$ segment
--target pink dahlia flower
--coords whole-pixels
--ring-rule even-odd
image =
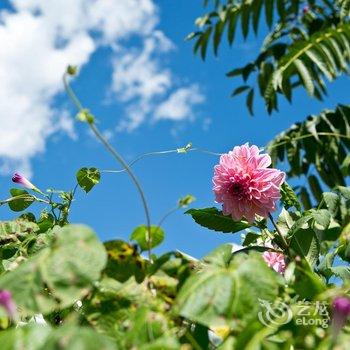
[[[271,157],[267,154],[261,154],[259,149],[256,145],[249,146],[248,143],[241,146],[237,146],[227,154],[223,154],[220,158],[220,163],[214,167],[213,188],[216,198],[216,202],[223,204],[223,213],[226,215],[231,215],[234,220],[241,220],[244,216],[249,222],[253,222],[255,218],[255,214],[266,217],[276,209],[275,203],[280,197],[280,187],[285,178],[285,173],[276,169],[268,168],[271,163]]]
[[[285,273],[286,265],[285,259],[283,254],[274,252],[265,251],[262,256],[265,261],[269,267],[273,268],[275,271],[281,274]]]

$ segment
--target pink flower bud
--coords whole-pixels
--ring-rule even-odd
[[[350,300],[348,297],[342,296],[337,296],[333,301],[332,307],[333,313],[332,326],[335,337],[340,331],[345,324],[347,320],[350,315]]]
[[[26,188],[37,192],[42,193],[37,187],[30,182],[27,178],[22,175],[18,173],[15,173],[12,177],[12,181],[15,183],[19,184]]]
[[[12,298],[11,292],[10,292],[6,290],[0,290],[0,304],[6,311],[9,317],[13,319],[14,317],[15,319],[16,311],[16,306]]]

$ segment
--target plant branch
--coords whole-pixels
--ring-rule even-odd
[[[101,133],[94,123],[93,121],[88,123],[89,127],[98,140],[102,143],[107,150],[123,167],[130,177],[140,195],[144,210],[146,218],[146,223],[148,230],[149,235],[148,244],[148,255],[151,262],[151,223],[150,214],[145,196],[142,188],[137,178],[127,163],[123,158],[116,150],[106,139]],[[79,100],[70,86],[67,79],[67,72],[63,76],[63,80],[66,91],[68,95],[78,110],[79,111],[84,110],[83,106]]]
[[[287,242],[285,238],[280,230],[274,221],[274,220],[271,214],[269,212],[269,217],[276,231],[281,239],[281,240],[283,244],[283,248],[287,251],[285,252],[289,252],[289,247]]]

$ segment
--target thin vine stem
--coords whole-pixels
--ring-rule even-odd
[[[41,199],[35,196],[27,194],[22,194],[24,195],[20,195],[9,198],[5,200],[1,200],[0,202],[0,206],[1,206],[5,204],[9,204],[8,203],[16,200],[21,199],[29,201],[35,201],[47,204],[50,204],[50,202],[43,199]]]
[[[161,151],[148,152],[140,155],[128,164],[130,168],[131,167],[136,163],[141,160],[147,157],[151,156],[164,155],[174,153],[180,154],[181,153],[185,153],[193,151],[211,155],[216,156],[221,156],[222,154],[223,153],[218,153],[198,148],[191,148],[189,149],[185,152],[181,152],[181,149],[176,148],[178,149],[176,149]],[[124,169],[116,170],[111,170],[107,169],[105,170],[101,170],[101,172],[108,173],[121,173],[126,171],[125,167]]]
[[[128,174],[133,182],[138,191],[141,198],[142,203],[144,210],[146,218],[146,223],[148,231],[148,240],[147,238],[148,246],[148,257],[150,261],[152,260],[151,245],[151,222],[150,213],[144,192],[137,178],[127,163],[123,158],[117,151],[106,139],[99,130],[93,122],[88,122],[89,127],[98,140],[102,143],[107,150],[122,166]],[[84,110],[83,106],[78,98],[70,86],[67,79],[67,72],[63,76],[63,80],[66,91],[68,95],[78,110],[79,112]]]

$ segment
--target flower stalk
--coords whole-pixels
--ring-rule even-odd
[[[123,158],[117,151],[108,141],[102,134],[96,126],[94,119],[83,106],[78,98],[69,84],[68,79],[68,75],[73,75],[69,72],[66,72],[63,76],[63,81],[65,89],[68,95],[71,99],[73,103],[77,108],[80,115],[84,114],[88,116],[84,120],[89,125],[90,129],[98,140],[101,142],[106,149],[121,165],[125,170],[128,174],[135,186],[140,196],[144,210],[146,219],[146,224],[148,231],[148,257],[150,261],[152,260],[151,243],[151,224],[150,213],[143,189],[142,188],[139,181],[127,163]]]
[[[287,242],[285,238],[280,230],[276,224],[271,214],[269,212],[269,218],[273,225],[277,233],[281,239],[281,241],[283,245],[283,248],[287,251],[285,252],[289,252],[289,247]]]

